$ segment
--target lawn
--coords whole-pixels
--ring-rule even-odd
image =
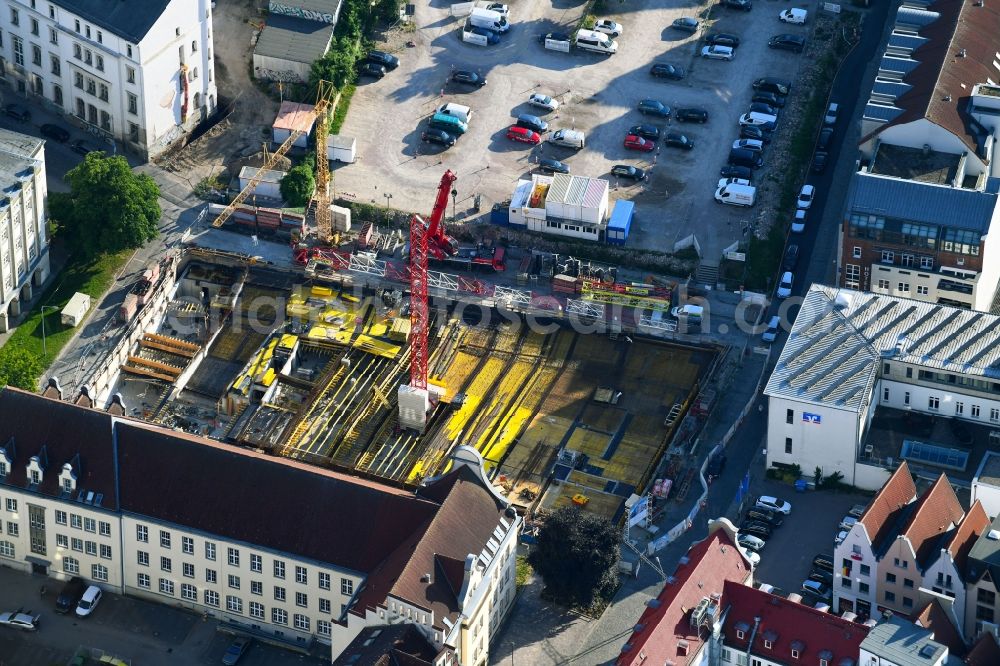
[[[60,312],[74,293],[81,292],[92,296],[94,306],[114,280],[115,275],[128,260],[133,251],[127,250],[117,254],[104,255],[90,261],[82,261],[71,258],[27,318],[18,327],[5,346],[19,347],[36,356],[44,368],[48,368],[66,343],[71,339],[76,329],[62,324]],[[42,322],[42,309],[45,305],[45,343],[46,353],[43,353]]]

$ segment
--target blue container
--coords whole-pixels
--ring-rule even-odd
[[[608,223],[606,234],[606,243],[614,245],[624,245],[628,237],[634,214],[634,202],[626,200],[618,200],[615,204],[613,211]]]

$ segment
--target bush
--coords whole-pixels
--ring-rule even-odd
[[[301,165],[291,169],[281,180],[280,189],[282,196],[290,206],[295,207],[305,206],[311,198],[315,188],[315,181],[312,170],[305,165]]]

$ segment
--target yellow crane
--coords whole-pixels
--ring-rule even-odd
[[[315,130],[316,148],[316,188],[313,199],[318,236],[323,242],[330,241],[332,222],[330,211],[330,192],[329,187],[330,173],[326,147],[328,132],[329,115],[333,107],[337,91],[331,82],[319,81],[317,89],[316,103],[314,109],[316,116]],[[243,204],[262,180],[266,171],[274,167],[280,159],[305,132],[295,129],[276,151],[269,154],[265,151],[265,160],[255,175],[213,222],[213,227],[221,227],[242,203]]]

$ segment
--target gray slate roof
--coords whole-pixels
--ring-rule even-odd
[[[334,29],[334,25],[285,16],[271,13],[268,18],[266,25],[260,36],[254,51],[255,55],[280,59],[309,64],[323,56],[329,48]]]
[[[914,222],[931,224],[988,233],[998,199],[996,195],[979,191],[901,179],[876,174],[857,172],[852,175],[846,209],[851,213],[867,213]]]
[[[158,19],[171,0],[50,0],[55,4],[90,22],[134,43],[140,42]],[[196,8],[193,3],[190,11],[194,12]]]
[[[934,370],[1000,379],[1000,316],[896,297],[813,284],[807,293],[786,344],[764,390],[766,395],[859,412],[869,403],[880,362],[884,357]]]
[[[14,183],[28,171],[33,170],[39,158],[34,157],[44,142],[38,138],[5,129],[0,129],[0,187],[6,187]]]
[[[881,657],[899,666],[924,666],[935,663],[940,659],[947,648],[931,638],[932,633],[927,629],[918,626],[906,620],[894,616],[875,625],[861,644],[861,649]]]

